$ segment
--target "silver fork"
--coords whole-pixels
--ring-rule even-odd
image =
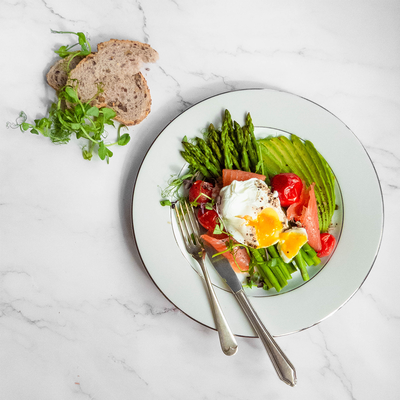
[[[198,263],[202,270],[207,289],[213,315],[219,337],[222,350],[224,354],[229,356],[233,355],[237,352],[238,346],[234,336],[228,325],[213,288],[209,274],[204,262],[205,252],[202,244],[200,238],[199,226],[192,207],[189,203],[183,200],[184,207],[181,202],[172,204],[172,208],[174,209],[178,225],[187,251]]]

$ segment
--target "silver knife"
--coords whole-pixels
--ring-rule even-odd
[[[253,308],[244,291],[242,285],[235,272],[226,258],[221,255],[213,257],[217,252],[215,249],[206,243],[204,243],[207,254],[213,266],[221,277],[227,284],[259,337],[263,344],[280,379],[291,387],[296,386],[297,378],[295,369],[291,363],[265,327]]]

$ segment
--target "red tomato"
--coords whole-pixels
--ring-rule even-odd
[[[204,181],[198,180],[191,187],[189,191],[189,201],[192,202],[196,201],[198,203],[205,203],[209,202],[212,195],[213,188],[214,188],[213,184]]]
[[[335,247],[336,241],[334,236],[328,233],[321,233],[320,238],[321,238],[322,248],[317,254],[317,256],[321,258],[322,257],[330,255]]]
[[[197,216],[200,224],[206,229],[211,232],[213,232],[215,228],[218,221],[218,215],[216,211],[214,210],[209,210],[205,209],[203,213],[202,209],[199,209]]]
[[[278,192],[279,199],[282,207],[287,207],[299,201],[300,197],[303,187],[303,183],[301,179],[297,175],[293,173],[281,173],[273,177],[271,181],[272,190]]]

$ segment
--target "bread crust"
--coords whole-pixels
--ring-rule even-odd
[[[77,65],[84,57],[80,56],[74,56],[72,55],[65,58],[62,58],[55,63],[51,68],[47,74],[46,77],[48,83],[54,90],[58,91],[67,84],[68,78],[67,67],[69,60],[74,57],[69,66],[70,69],[74,69]]]
[[[66,83],[76,88],[78,95],[82,102],[91,101],[92,105],[99,108],[106,107],[112,108],[116,113],[115,120],[126,125],[136,125],[145,119],[151,111],[152,100],[147,82],[140,69],[144,63],[154,62],[158,59],[159,55],[150,45],[136,41],[111,39],[98,44],[98,52],[90,54],[81,60],[71,71]],[[48,73],[48,83],[57,90],[53,81],[54,71],[61,66],[56,63]]]

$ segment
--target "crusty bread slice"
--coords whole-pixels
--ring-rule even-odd
[[[69,62],[73,56],[73,58],[69,65],[70,70],[74,69],[77,65],[84,57],[80,56],[75,56],[71,55],[65,58],[62,58],[54,64],[46,75],[47,81],[50,86],[57,91],[59,90],[67,84],[68,76],[67,68]]]
[[[98,45],[98,52],[88,55],[72,70],[67,83],[77,88],[78,94],[82,102],[91,101],[92,105],[111,108],[117,113],[116,120],[127,125],[134,125],[139,123],[149,114],[151,106],[151,98],[149,89],[146,81],[140,70],[143,63],[155,62],[158,58],[158,53],[147,44],[134,41],[112,39]],[[102,92],[98,94],[101,87]]]
[[[145,119],[150,112],[152,103],[149,88],[146,80],[140,72],[132,76],[125,76],[123,81],[116,79],[115,85],[109,83],[107,90],[99,95],[91,104],[100,108],[103,107],[107,107],[113,109],[117,115],[114,119],[125,125],[134,125],[138,124]]]

